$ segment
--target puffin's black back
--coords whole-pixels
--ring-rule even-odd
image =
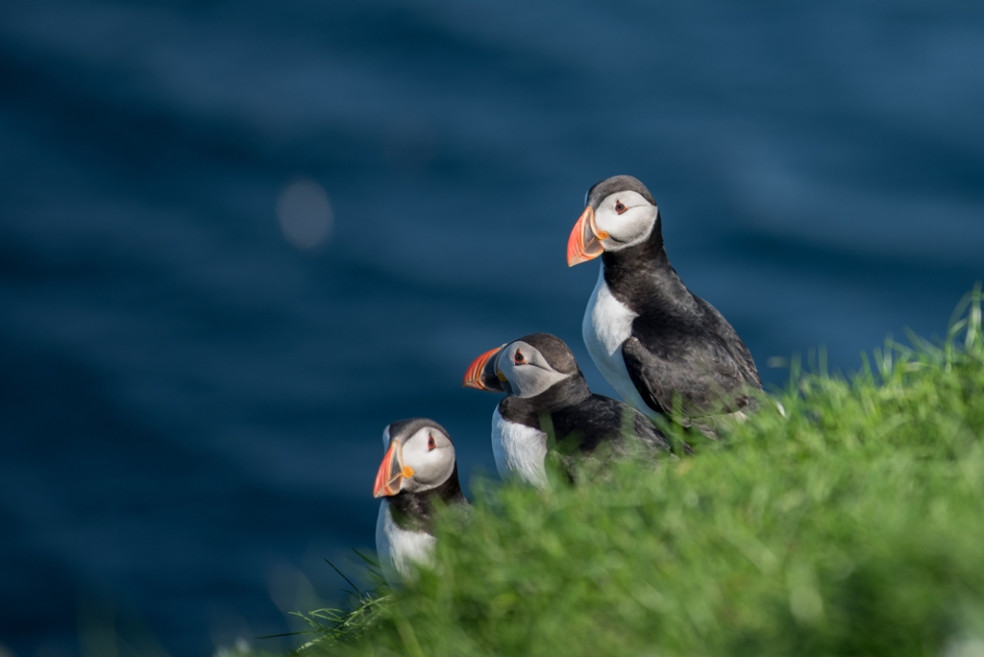
[[[668,442],[647,417],[632,407],[609,397],[591,393],[582,375],[578,373],[556,384],[540,395],[528,398],[509,396],[500,401],[499,412],[505,419],[544,431],[558,445],[563,445],[566,451],[590,453],[603,444],[617,451],[621,449],[628,430],[648,446],[663,449],[669,449]]]
[[[563,450],[590,453],[602,445],[612,449],[616,453],[622,453],[627,446],[627,440],[631,435],[640,440],[643,447],[669,450],[669,444],[648,418],[633,407],[603,395],[593,394],[577,406],[561,408],[549,414],[556,442]]]

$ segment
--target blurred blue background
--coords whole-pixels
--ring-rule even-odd
[[[430,416],[445,424],[456,441],[464,479],[494,471],[487,432],[496,397],[459,387],[464,368],[478,353],[532,330],[553,331],[571,344],[593,388],[611,394],[582,348],[579,324],[598,266],[565,267],[565,243],[589,185],[614,173],[632,173],[647,183],[661,206],[669,256],[689,286],[723,312],[746,340],[768,384],[781,387],[789,373],[768,363],[825,347],[832,368],[850,372],[889,335],[942,336],[956,303],[984,274],[984,9],[980,2],[877,2],[777,3],[521,2],[146,2],[38,0],[0,7],[0,437],[0,655],[48,657],[107,654],[114,645],[143,654],[207,655],[238,638],[274,650],[294,642],[255,638],[290,629],[286,611],[342,601],[345,584],[322,560],[331,558],[353,577],[362,571],[350,549],[372,549],[377,505],[370,495],[385,423],[408,416]]]

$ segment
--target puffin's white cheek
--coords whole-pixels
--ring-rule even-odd
[[[419,467],[415,471],[414,478],[417,489],[429,489],[440,485],[449,477],[453,468],[454,460],[453,454],[449,455],[443,450],[432,450],[420,459]]]
[[[616,235],[619,227],[617,222],[612,219],[618,219],[608,212],[600,212],[595,215],[596,217],[594,226],[596,230],[594,231],[596,235],[600,240],[603,245],[609,241],[608,237]]]
[[[610,232],[610,238],[602,242],[606,249],[615,250],[640,243],[649,237],[654,225],[654,217],[640,208],[634,208],[621,217],[619,221]]]
[[[500,369],[502,375],[500,379],[504,389],[507,394],[513,395],[517,394],[517,389],[520,388],[518,377],[517,378],[518,373],[514,365],[510,362],[503,365]]]

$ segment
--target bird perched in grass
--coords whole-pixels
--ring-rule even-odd
[[[494,410],[492,422],[492,446],[497,468],[501,476],[514,474],[524,481],[542,488],[548,484],[544,463],[548,449],[558,448],[574,459],[594,452],[602,446],[615,453],[625,451],[633,437],[649,449],[666,450],[670,446],[649,419],[630,406],[614,399],[591,392],[567,344],[557,337],[546,333],[533,333],[481,354],[471,363],[464,377],[463,386],[479,389],[507,393]]]
[[[755,407],[756,393],[762,386],[752,355],[733,327],[713,306],[689,290],[670,263],[665,250],[659,209],[648,189],[635,177],[620,174],[602,181],[589,188],[584,209],[569,236],[567,254],[569,267],[601,256],[601,272],[584,314],[582,333],[589,355],[606,379],[626,401],[650,416],[666,414],[682,424],[701,423],[714,416],[743,413]]]
[[[440,424],[425,418],[413,418],[389,424],[383,431],[384,456],[377,473],[373,490],[374,498],[382,497],[376,526],[376,547],[384,576],[391,587],[410,576],[416,563],[430,564],[435,542],[433,532],[434,512],[438,505],[468,505],[459,483],[454,445],[448,433]]]

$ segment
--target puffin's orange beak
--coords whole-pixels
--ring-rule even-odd
[[[496,391],[503,391],[500,381],[495,371],[495,358],[505,345],[484,352],[474,360],[467,369],[463,379],[463,386],[481,390]]]
[[[570,234],[567,249],[567,261],[569,267],[599,257],[604,251],[601,241],[610,237],[606,232],[598,230],[595,221],[595,214],[593,209],[589,204],[579,217]]]
[[[402,489],[403,479],[413,476],[414,472],[410,466],[404,466],[402,462],[402,444],[394,439],[390,444],[379,467],[374,484],[373,494],[374,498],[397,495]]]

